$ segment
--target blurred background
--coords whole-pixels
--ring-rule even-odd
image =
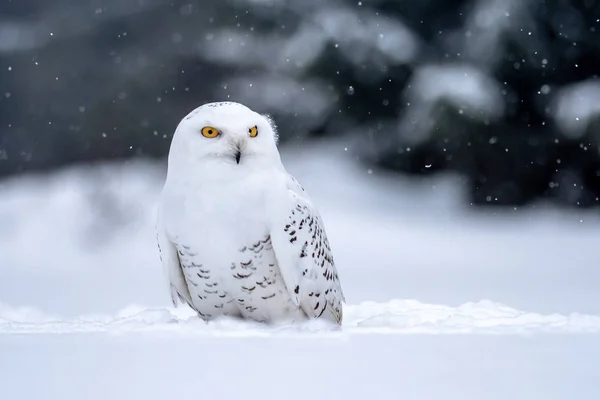
[[[349,302],[411,296],[425,301],[458,302],[489,298],[543,311],[599,311],[600,258],[594,249],[599,239],[600,167],[600,0],[204,0],[196,2],[173,0],[1,0],[0,11],[0,302],[32,304],[59,312],[113,311],[131,302],[166,304],[168,297],[161,280],[153,233],[153,206],[162,183],[172,133],[181,118],[202,103],[232,99],[273,117],[278,125],[284,162],[315,197],[330,228]],[[53,281],[55,289],[23,290]],[[378,273],[365,278],[360,271],[367,265]]]
[[[469,203],[491,205],[520,205],[542,198],[567,207],[598,207],[600,203],[600,55],[600,2],[593,0],[327,0],[204,0],[197,2],[171,0],[19,1],[3,0],[0,11],[0,176],[35,170],[49,170],[62,165],[120,158],[165,157],[175,125],[188,111],[205,102],[231,99],[273,116],[278,123],[283,144],[292,139],[315,140],[324,137],[344,137],[360,163],[417,177],[451,170],[463,176]]]

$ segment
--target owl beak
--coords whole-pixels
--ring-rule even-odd
[[[234,139],[228,143],[230,152],[228,153],[228,157],[231,157],[231,159],[235,160],[236,164],[239,165],[242,157],[242,153],[244,146],[244,142],[240,140]]]
[[[242,143],[239,142],[235,142],[233,148],[233,155],[237,164],[241,163],[240,162],[241,157]]]

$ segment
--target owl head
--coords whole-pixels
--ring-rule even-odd
[[[196,166],[204,168],[213,168],[244,169],[263,166],[269,163],[281,163],[277,145],[278,138],[275,125],[268,116],[262,115],[239,103],[231,102],[216,102],[205,104],[197,108],[184,117],[178,125],[173,137],[169,154],[169,168],[180,166],[192,169]]]

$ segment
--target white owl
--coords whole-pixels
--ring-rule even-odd
[[[158,206],[157,237],[161,258],[170,286],[172,301],[177,307],[177,297],[195,310],[202,319],[208,320],[221,316],[239,317],[269,323],[304,320],[308,318],[322,318],[341,325],[344,298],[322,220],[306,192],[294,178],[286,172],[278,153],[276,128],[270,119],[238,103],[220,102],[206,104],[194,110],[180,122],[174,134],[168,158],[168,173]]]

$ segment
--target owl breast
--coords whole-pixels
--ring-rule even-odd
[[[199,316],[207,320],[222,316],[237,316],[264,322],[306,319],[306,314],[293,303],[280,273],[270,236],[263,193],[248,186],[236,186],[235,190],[226,190],[221,186],[209,196],[187,197],[180,201],[181,206],[170,221],[178,221],[169,226],[170,236],[174,237],[181,265],[194,307]],[[222,196],[221,192],[228,192],[228,197]]]

